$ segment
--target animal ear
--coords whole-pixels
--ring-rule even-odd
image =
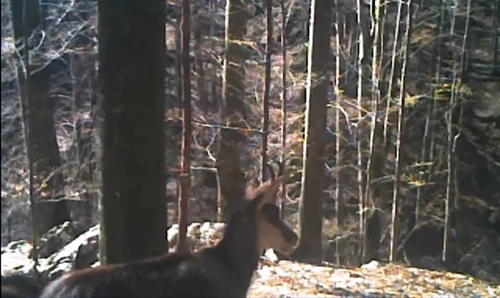
[[[269,186],[268,184],[267,188],[264,193],[265,195],[265,201],[274,203],[277,199],[277,193],[282,183],[284,178],[283,176],[280,176],[273,180],[274,181],[269,181]]]

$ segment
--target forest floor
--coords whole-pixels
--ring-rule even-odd
[[[317,266],[304,263],[288,261],[279,261],[279,263],[263,262],[256,272],[257,277],[249,293],[249,297],[500,297],[500,285],[491,285],[474,277],[443,271],[434,271],[392,264],[380,264],[374,261],[359,268],[342,268],[331,266]]]
[[[254,274],[248,297],[412,297],[500,297],[500,283],[489,283],[467,275],[436,270],[424,269],[397,264],[387,264],[373,261],[360,267],[341,267],[326,263],[318,265],[285,260],[279,260],[272,250],[267,250]],[[51,280],[70,270],[82,244],[87,243],[92,239],[96,239],[99,230],[97,225],[87,231],[52,255],[46,258],[40,258],[38,270],[44,276],[48,276]],[[1,274],[21,273],[28,274],[32,273],[33,261],[29,256],[31,249],[31,245],[25,241],[21,241],[2,248],[2,259]],[[191,231],[198,230],[202,233],[187,233],[194,250],[207,245],[211,245],[220,239],[224,227],[220,224],[207,223],[200,231],[200,225],[193,225]],[[97,246],[93,246],[93,258],[97,258]],[[174,230],[169,238],[176,239]],[[92,267],[98,266],[99,262],[95,262]],[[196,234],[198,239],[191,238]]]

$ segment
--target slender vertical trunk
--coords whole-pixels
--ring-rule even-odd
[[[273,30],[272,7],[272,0],[266,0],[266,27],[267,35],[266,44],[265,67],[265,81],[263,101],[263,124],[262,147],[262,154],[261,152],[262,160],[261,179],[263,182],[267,180],[266,177],[266,172],[265,168],[268,162],[268,157],[267,153],[268,147],[269,114],[269,99],[271,79],[271,55],[273,36]]]
[[[217,71],[220,65],[212,57],[210,65],[210,72],[209,74],[211,78],[210,83],[210,89],[211,101],[212,105],[218,107],[217,102],[218,104],[217,87],[219,81]],[[209,45],[211,50],[215,52],[216,44],[214,36],[215,34],[215,22],[210,22],[210,37],[211,37]],[[210,0],[210,13],[214,15],[217,13],[216,9],[215,4],[217,0]]]
[[[374,158],[376,138],[377,137],[376,133],[378,124],[378,113],[380,96],[379,81],[381,78],[379,77],[380,61],[380,53],[381,55],[379,38],[380,34],[380,0],[375,0],[375,5],[373,17],[373,22],[374,26],[373,31],[373,40],[372,75],[371,80],[372,88],[371,92],[372,102],[372,115],[370,129],[369,154],[366,169],[366,184],[364,196],[365,198],[365,206],[369,205],[371,201],[372,192],[371,187],[374,171],[380,172],[384,169],[377,169],[374,165]],[[374,253],[373,251],[368,251],[366,235],[365,236],[365,244],[363,245],[362,260],[367,263]],[[365,216],[365,220],[368,224],[367,216]],[[369,246],[372,248],[375,246],[371,245]],[[368,230],[368,226],[364,228]]]
[[[428,149],[430,138],[430,129],[432,117],[431,113],[432,111],[431,109],[432,105],[427,102],[426,104],[427,106],[425,119],[424,130],[422,140],[422,146],[420,154],[420,158],[421,168],[419,168],[417,178],[418,184],[416,188],[416,196],[414,206],[414,228],[419,225],[420,217],[420,206],[423,188],[426,184],[427,180],[427,176],[424,171],[428,169],[427,165],[428,157]],[[430,73],[432,74],[434,71],[434,64],[430,62]],[[421,5],[425,5],[425,1],[422,0]]]
[[[358,26],[356,30],[359,34],[358,51],[358,59],[357,63],[358,69],[357,92],[358,116],[358,121],[356,133],[357,159],[357,180],[358,184],[359,216],[360,255],[362,256],[365,249],[365,245],[366,241],[365,236],[365,223],[366,225],[365,216],[366,202],[364,192],[364,176],[363,147],[362,130],[364,126],[363,123],[363,77],[364,79],[363,69],[364,41],[365,36],[361,27],[363,17],[362,12],[361,0],[357,0],[357,24]]]
[[[386,106],[384,124],[383,134],[384,138],[384,145],[390,139],[389,120],[389,116],[391,113],[391,103],[394,97],[394,87],[396,67],[396,63],[400,55],[398,55],[398,44],[400,32],[402,12],[402,8],[403,6],[402,1],[398,1],[398,6],[396,20],[396,26],[394,32],[394,39],[392,52],[391,57],[391,65],[389,79],[389,84],[387,92]]]
[[[187,227],[187,219],[189,195],[189,191],[191,183],[191,170],[190,172],[191,159],[192,118],[191,95],[190,53],[190,41],[191,25],[190,0],[182,0],[181,35],[182,69],[182,110],[183,130],[181,170],[180,181],[180,186],[178,219],[179,223],[178,244],[177,250],[183,252],[188,250],[186,241]]]
[[[280,0],[280,6],[282,14],[281,23],[281,40],[283,65],[282,74],[282,88],[281,101],[282,119],[281,117],[282,129],[281,134],[282,142],[281,163],[283,167],[283,171],[286,172],[286,163],[287,141],[287,95],[288,91],[287,80],[288,67],[287,54],[287,44],[286,33],[285,0]],[[287,190],[286,179],[283,179],[282,188],[282,195],[280,208],[281,210],[281,217],[284,218],[284,213],[285,205],[287,197]]]
[[[183,89],[182,80],[182,61],[180,57],[182,57],[182,39],[181,35],[182,27],[182,17],[179,16],[176,21],[175,36],[175,47],[176,45],[175,52],[176,56],[175,63],[176,85],[176,95],[177,99],[175,103],[174,102],[172,107],[176,107],[176,106],[180,108],[182,105],[182,93]],[[178,7],[182,6],[183,0],[175,0]]]
[[[397,138],[396,147],[395,168],[394,177],[395,181],[394,184],[391,225],[391,237],[389,261],[393,263],[396,259],[398,250],[398,239],[399,223],[398,219],[399,209],[399,202],[401,190],[400,184],[401,180],[401,149],[404,145],[403,143],[405,103],[405,96],[406,76],[409,51],[410,38],[412,30],[412,8],[411,10],[412,1],[408,0],[406,4],[407,6],[407,20],[405,36],[403,46],[404,46],[401,76],[401,85],[399,95],[400,106],[398,112]],[[399,5],[404,5],[400,1]],[[401,6],[398,10],[402,10]]]
[[[340,118],[341,110],[340,104],[341,100],[341,70],[344,69],[342,63],[342,46],[345,20],[339,11],[340,5],[340,0],[335,0],[335,5],[336,45],[337,52],[335,64],[335,79],[334,77],[336,106],[335,113],[335,128],[336,132],[335,147],[335,191],[334,195],[335,199],[335,207],[337,215],[336,220],[340,232],[344,231],[345,212],[344,203],[341,196],[341,176],[342,174],[341,169],[342,163],[341,156],[341,141],[343,137]],[[340,254],[344,247],[340,245],[340,241],[336,241],[336,261],[337,265],[340,265]]]
[[[445,117],[446,121],[446,129],[447,133],[446,142],[446,161],[447,167],[445,197],[444,224],[443,239],[442,256],[442,262],[446,261],[448,246],[449,223],[450,213],[450,204],[453,186],[454,161],[453,152],[452,154],[453,132],[452,124],[453,118],[453,110],[456,99],[455,85],[456,81],[456,56],[454,53],[453,58],[453,69],[454,67],[449,105],[449,111],[447,112]],[[452,9],[450,31],[449,35],[452,36],[455,34],[456,15],[456,11]]]
[[[198,14],[198,4],[194,5],[196,10],[192,12],[194,24],[193,22],[193,26],[194,52],[195,57],[194,60],[196,68],[196,79],[197,87],[199,98],[199,105],[202,111],[208,112],[209,103],[208,98],[206,84],[205,82],[206,78],[203,60],[203,52],[202,50],[203,46],[203,42],[201,30],[201,23],[202,16]]]
[[[466,67],[466,56],[468,55],[469,45],[469,38],[468,40],[470,26],[471,8],[471,0],[467,0],[466,17],[466,22],[464,26],[464,32],[462,40],[461,51],[459,56],[459,60],[456,71],[459,75],[458,76],[458,84],[453,84],[453,86],[458,85],[457,87],[460,88],[465,84],[467,80],[465,71]],[[455,161],[456,159],[456,148],[458,139],[461,135],[461,131],[462,125],[464,108],[465,108],[463,99],[461,94],[459,94],[458,101],[459,102],[455,105],[460,107],[459,112],[457,129],[458,127],[458,133],[456,133],[453,140],[452,151]],[[454,179],[455,193],[454,208],[458,208],[458,200],[460,196],[459,185],[457,180],[458,174],[458,168],[455,163],[455,165],[453,168],[454,172],[453,175]]]
[[[445,2],[444,0],[440,0],[440,7],[439,11],[440,19],[439,23],[436,29],[436,53],[435,55],[436,59],[434,64],[436,68],[434,76],[434,86],[439,86],[441,79],[441,68],[443,51],[443,41],[444,25],[446,9]],[[435,146],[435,137],[436,130],[435,125],[431,120],[430,131],[429,160],[432,161],[434,160]],[[437,100],[439,96],[438,91],[439,87],[434,87],[433,94],[433,99],[432,114],[431,112],[432,119],[436,119],[437,107]],[[432,174],[431,172],[428,178],[432,178]]]

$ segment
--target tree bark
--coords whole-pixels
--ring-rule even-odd
[[[64,180],[62,174],[59,170],[61,163],[56,135],[53,113],[53,108],[50,98],[50,81],[51,69],[50,65],[44,67],[44,62],[38,53],[29,52],[36,42],[29,39],[40,24],[40,9],[38,1],[28,0],[24,1],[11,1],[11,6],[15,39],[19,42],[27,41],[27,49],[23,53],[31,55],[29,59],[25,58],[30,64],[26,66],[26,77],[22,68],[18,72],[18,77],[21,96],[27,151],[32,184],[34,204],[34,212],[38,212],[36,206],[40,200],[47,200],[62,195],[64,190]],[[54,206],[54,208],[40,208],[40,214],[36,215],[37,221],[35,225],[38,235],[40,236],[54,226],[70,219],[68,208],[59,204],[43,204],[47,206]]]
[[[334,67],[330,62],[330,34],[332,1],[312,0],[311,14],[312,13],[309,32],[311,42],[308,55],[308,82],[306,98],[306,125],[304,147],[304,173],[302,177],[302,186],[300,202],[300,240],[294,255],[295,259],[314,262],[322,261],[322,231],[323,201],[325,149],[324,136],[326,125],[327,96],[329,85],[329,78],[328,71]]]
[[[102,176],[101,223],[101,264],[109,264],[125,262],[161,254],[165,252],[167,248],[164,235],[167,222],[166,218],[165,179],[166,175],[164,115],[165,107],[165,23],[166,3],[162,0],[150,0],[146,2],[138,0],[107,0],[98,2],[99,59],[100,63],[99,76],[101,97],[99,104],[100,133],[102,145],[101,169]]]
[[[228,0],[226,7],[226,22],[225,45],[226,52],[223,73],[223,97],[222,118],[225,125],[232,128],[221,128],[221,138],[219,150],[217,157],[217,167],[219,178],[219,205],[220,209],[218,213],[219,220],[227,220],[230,215],[237,208],[244,198],[246,186],[245,175],[241,172],[240,155],[241,147],[246,138],[236,127],[242,127],[244,123],[245,74],[244,63],[246,54],[245,49],[239,42],[243,39],[246,32],[246,25],[248,14],[244,0]]]
[[[179,230],[177,251],[183,252],[188,250],[186,239],[187,231],[187,216],[188,210],[189,190],[191,182],[191,171],[190,173],[191,161],[192,115],[191,98],[191,84],[190,61],[190,36],[191,30],[190,25],[191,21],[190,4],[190,0],[182,0],[181,38],[182,42],[181,46],[182,58],[182,108],[183,130],[182,151],[179,200],[178,211],[178,222]]]

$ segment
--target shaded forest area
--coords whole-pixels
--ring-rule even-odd
[[[223,61],[227,58],[225,8],[221,2],[191,1],[191,63],[192,137],[190,150],[182,150],[182,82],[180,5],[167,1],[165,65],[166,77],[165,125],[166,149],[166,207],[169,227],[177,222],[179,188],[190,186],[187,222],[223,221],[243,183],[254,185],[266,180],[265,164],[273,160],[281,160],[289,176],[282,195],[282,216],[302,234],[295,258],[301,260],[317,259],[343,266],[358,266],[373,260],[402,262],[414,266],[467,273],[488,280],[500,280],[500,2],[487,0],[451,2],[440,0],[411,1],[411,10],[400,2],[336,0],[326,7],[313,36],[309,36],[310,5],[304,1],[282,0],[266,8],[266,1],[241,6],[239,22],[232,23],[231,37],[237,41],[235,60],[223,74]],[[44,233],[66,221],[77,222],[82,233],[99,221],[97,203],[101,195],[99,158],[102,148],[96,123],[99,97],[96,2],[92,1],[50,1],[39,9],[27,10],[27,24],[15,23],[22,13],[10,4],[18,1],[2,1],[2,244]],[[32,88],[24,89],[25,81],[17,79],[28,47],[32,53],[28,62]],[[39,222],[32,232],[29,208],[32,197]],[[14,37],[28,29],[31,33],[15,47]],[[308,58],[308,47],[317,36],[321,38]],[[180,159],[190,152],[190,169]],[[225,90],[225,83],[236,87],[237,92]],[[28,102],[18,100],[25,91]],[[186,170],[191,173],[190,180],[183,179]],[[271,10],[271,23],[265,19]],[[239,146],[226,146],[227,140]]]

